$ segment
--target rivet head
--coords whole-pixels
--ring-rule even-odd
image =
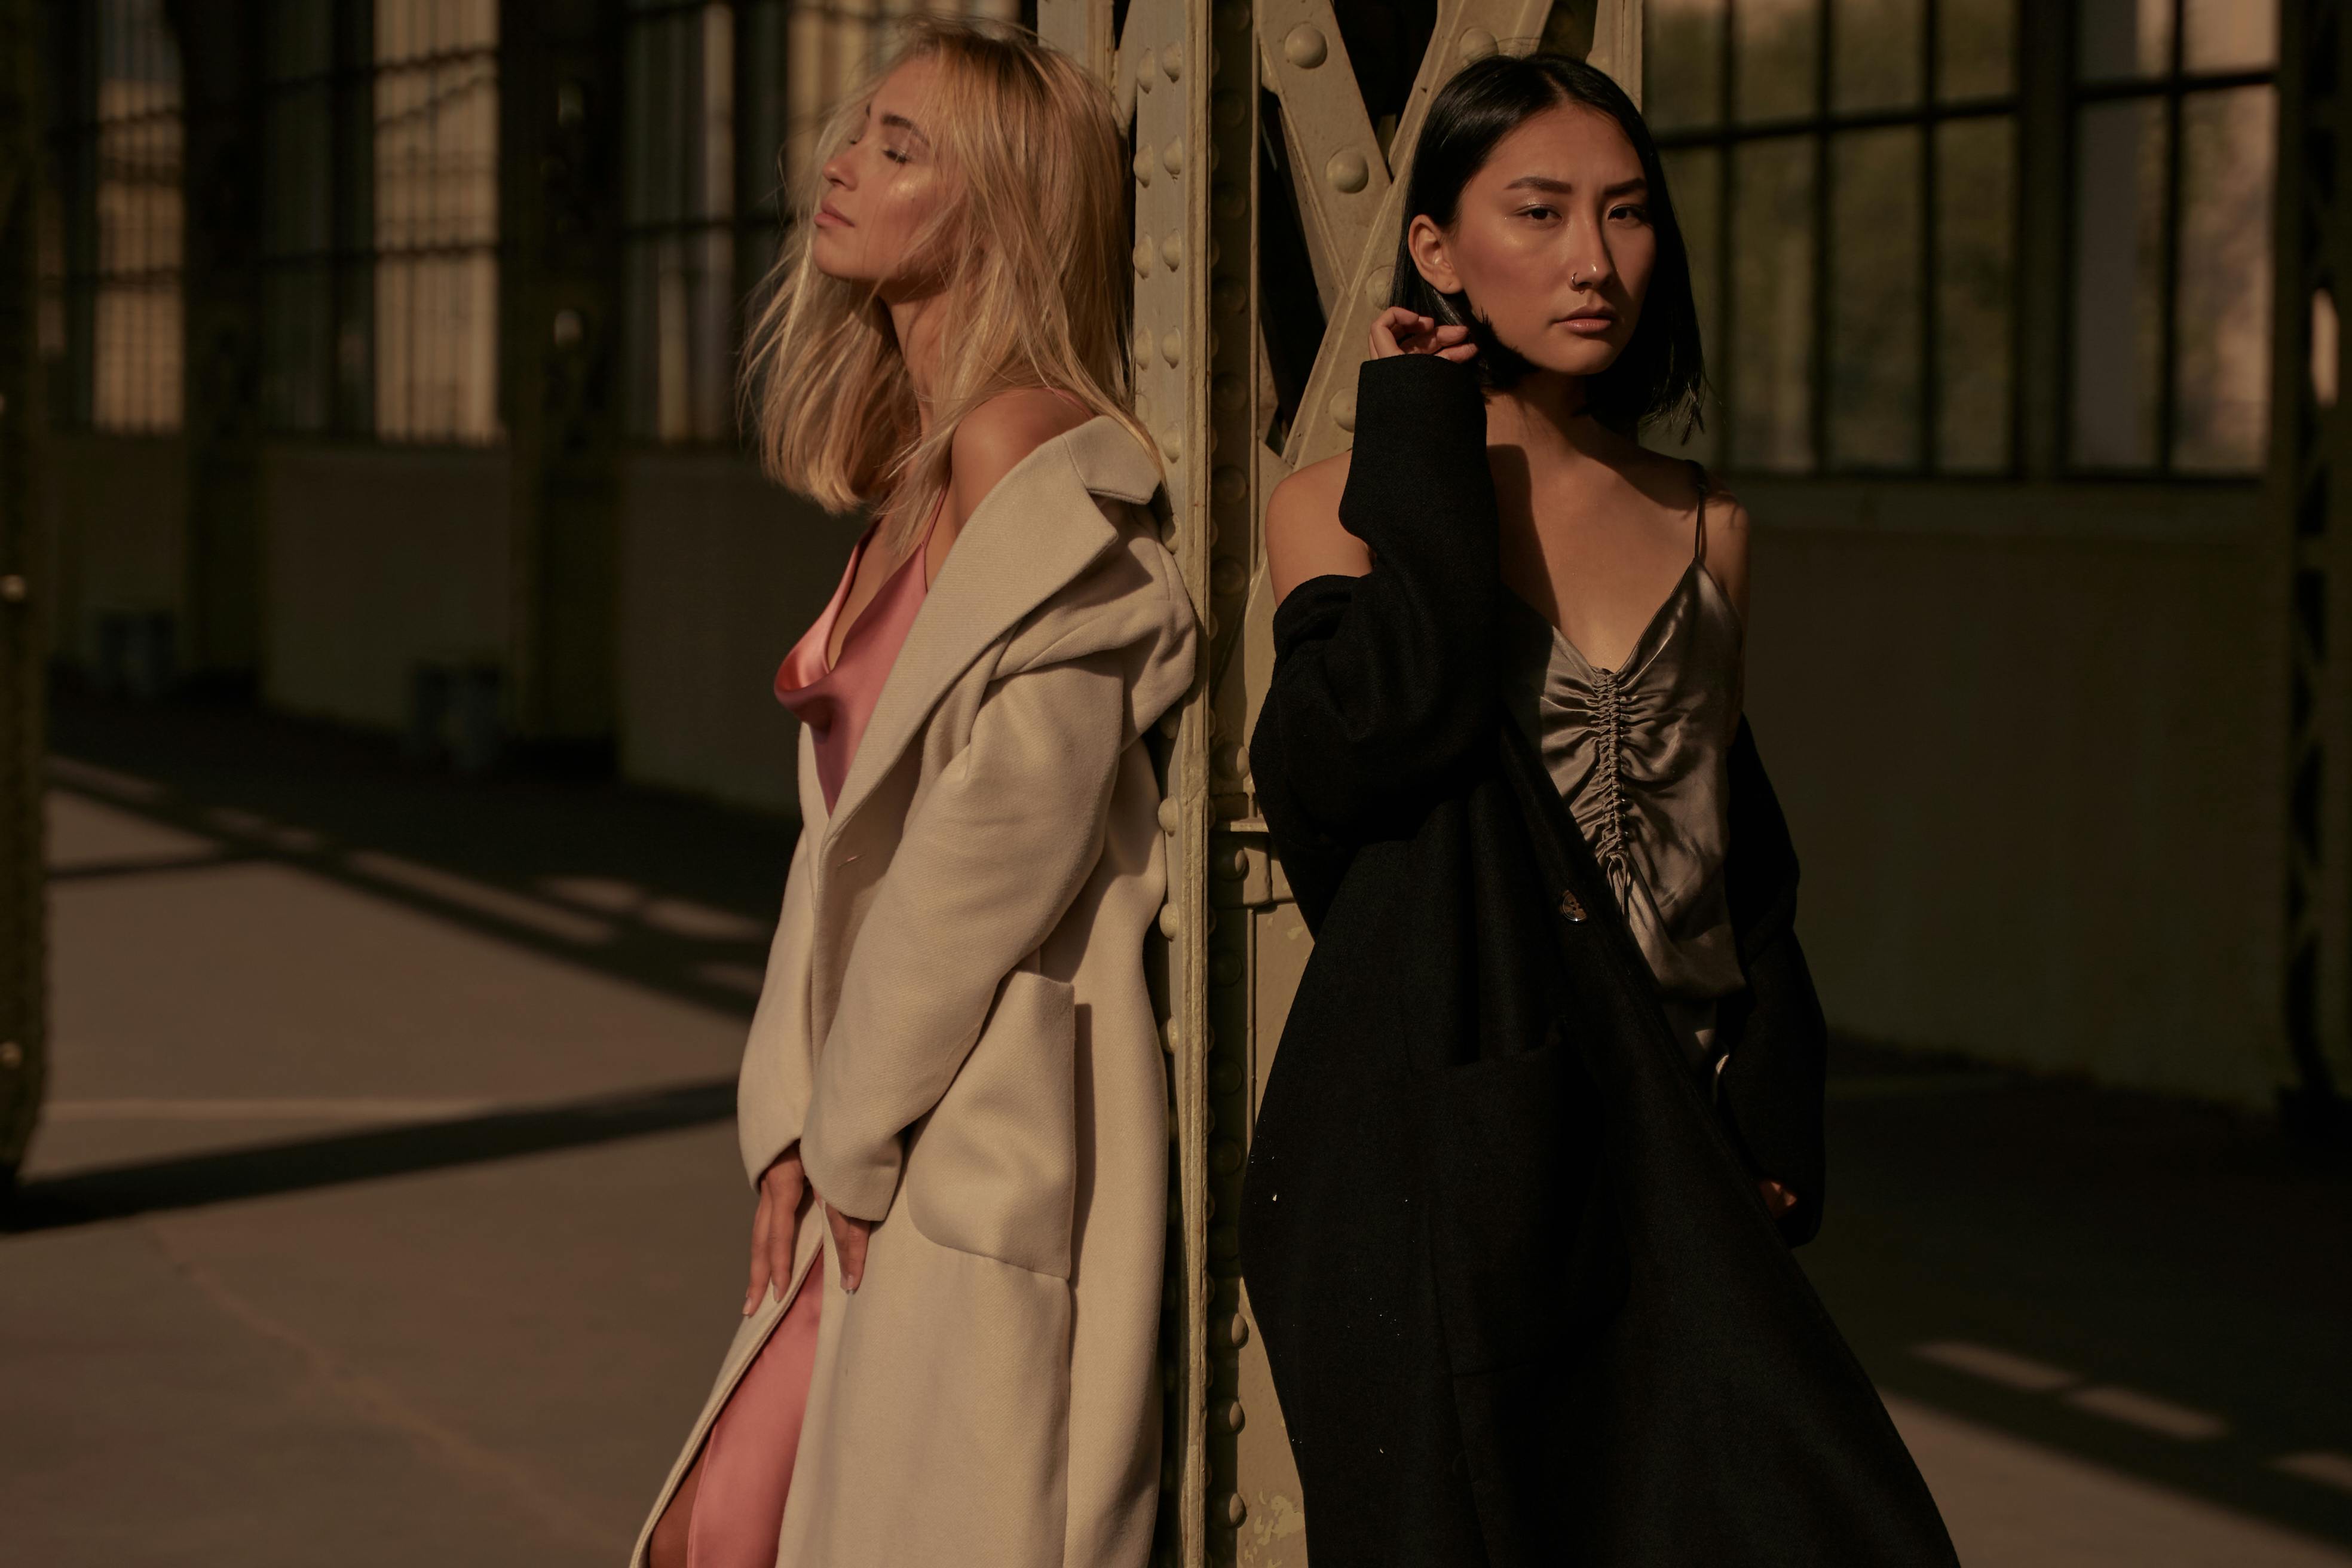
[[[1152,89],[1157,73],[1157,61],[1154,52],[1147,48],[1139,51],[1137,72],[1137,85],[1139,90],[1149,91]]]
[[[1137,183],[1140,185],[1150,186],[1153,176],[1153,164],[1148,150],[1139,150],[1132,161],[1131,166]]]
[[[25,1053],[19,1042],[11,1040],[0,1043],[0,1069],[14,1071],[21,1067],[25,1058]]]
[[[1352,390],[1342,389],[1332,395],[1328,405],[1331,418],[1336,426],[1343,431],[1353,433],[1356,415],[1356,398]]]
[[[1393,267],[1382,266],[1373,269],[1366,279],[1365,293],[1367,300],[1377,305],[1384,305],[1390,297],[1394,279]]]
[[[1232,1493],[1225,1498],[1223,1509],[1223,1518],[1229,1526],[1237,1528],[1246,1521],[1248,1510],[1245,1502],[1238,1493]]]
[[[1284,40],[1284,53],[1292,65],[1301,69],[1312,69],[1321,65],[1328,57],[1328,41],[1322,32],[1313,25],[1302,24],[1292,29]]]
[[[1239,1145],[1232,1140],[1220,1140],[1210,1152],[1210,1164],[1219,1174],[1229,1174],[1240,1168],[1243,1163],[1243,1155]]]
[[[1181,268],[1183,257],[1183,242],[1181,231],[1171,231],[1163,239],[1160,247],[1160,256],[1166,267],[1171,271]]]
[[[1238,1432],[1244,1426],[1246,1419],[1245,1412],[1240,1401],[1234,1400],[1226,1403],[1219,1413],[1220,1425],[1228,1432]]]
[[[1213,564],[1211,571],[1212,590],[1221,595],[1229,597],[1240,595],[1248,585],[1248,572],[1241,562],[1229,555],[1221,555]]]
[[[1184,64],[1184,55],[1181,44],[1171,43],[1163,47],[1160,53],[1159,61],[1161,70],[1171,82],[1181,79]]]
[[[1148,238],[1139,238],[1135,247],[1132,259],[1139,275],[1148,276],[1151,268],[1152,246]]]
[[[1160,338],[1159,346],[1164,362],[1171,367],[1181,364],[1182,354],[1182,336],[1181,331],[1171,330]]]
[[[584,337],[584,321],[580,312],[570,308],[556,311],[551,323],[551,336],[554,345],[560,348],[568,348],[577,345]]]
[[[1173,836],[1179,829],[1181,819],[1179,803],[1174,799],[1171,798],[1161,801],[1158,813],[1159,823],[1163,833]]]
[[[1497,51],[1498,46],[1495,35],[1483,27],[1473,26],[1465,30],[1457,39],[1457,50],[1460,57],[1465,63],[1475,62],[1494,56]]]
[[[1159,926],[1163,936],[1171,940],[1175,939],[1182,930],[1181,912],[1174,903],[1163,904],[1159,919]]]
[[[11,604],[21,604],[26,600],[29,591],[26,577],[18,574],[0,574],[0,601]]]
[[[1133,342],[1134,361],[1139,367],[1148,363],[1153,346],[1151,332],[1147,326],[1139,325],[1136,329]]]
[[[1181,137],[1171,139],[1160,152],[1160,163],[1172,177],[1181,176],[1184,158],[1184,145]]]
[[[1326,164],[1326,178],[1329,184],[1339,193],[1351,195],[1363,191],[1369,183],[1370,172],[1368,160],[1359,149],[1344,149],[1333,154]]]
[[[1172,424],[1164,427],[1160,434],[1159,440],[1167,460],[1173,463],[1181,460],[1182,447],[1182,434],[1179,426]]]
[[[1238,501],[1246,494],[1247,478],[1240,468],[1231,465],[1220,465],[1212,475],[1212,494],[1217,500],[1228,503]]]
[[[1224,1326],[1224,1336],[1227,1345],[1236,1349],[1245,1344],[1251,1336],[1247,1319],[1240,1313],[1234,1313],[1227,1321]]]

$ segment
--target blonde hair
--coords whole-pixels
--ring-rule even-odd
[[[952,306],[954,326],[941,340],[930,434],[923,435],[914,389],[886,306],[872,285],[828,278],[813,265],[808,246],[823,181],[809,181],[791,238],[768,279],[748,336],[740,385],[746,420],[767,473],[838,512],[898,491],[903,493],[882,544],[896,555],[947,486],[952,435],[963,416],[1007,388],[1055,388],[1121,422],[1150,450],[1149,437],[1128,406],[1127,324],[1130,307],[1123,144],[1107,90],[1072,59],[1021,29],[957,19],[911,17],[895,56],[836,110],[820,144],[820,163],[856,133],[881,78],[908,60],[936,60],[940,85],[925,133],[961,191],[919,244],[913,269],[932,271]]]

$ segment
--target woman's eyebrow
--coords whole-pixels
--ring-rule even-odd
[[[1572,194],[1575,186],[1570,182],[1546,175],[1528,174],[1508,183],[1505,188],[1510,190],[1526,188],[1556,194]],[[1602,187],[1603,196],[1612,196],[1646,190],[1646,180],[1640,175]]]
[[[880,121],[884,126],[903,130],[929,146],[928,136],[910,120],[902,115],[886,112],[880,116]]]

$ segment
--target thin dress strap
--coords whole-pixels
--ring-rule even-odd
[[[1704,565],[1706,542],[1705,516],[1706,498],[1712,486],[1704,465],[1696,459],[1690,459],[1689,464],[1697,485],[1699,497],[1695,525],[1694,556],[1696,560]]]

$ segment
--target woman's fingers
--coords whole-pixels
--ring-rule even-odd
[[[768,1231],[769,1275],[780,1297],[792,1279],[796,1252],[798,1217],[796,1213],[797,1204],[779,1201],[774,1204],[774,1215]]]
[[[741,1313],[747,1317],[754,1311],[765,1293],[771,1276],[771,1264],[768,1242],[772,1221],[772,1203],[763,1179],[754,1219],[750,1264],[750,1279]]]
[[[826,1205],[825,1212],[839,1258],[843,1289],[846,1292],[855,1292],[862,1281],[868,1242],[872,1227],[870,1223],[843,1214]]]
[[[1759,1183],[1769,1213],[1776,1219],[1791,1211],[1797,1205],[1797,1195],[1782,1184],[1769,1178],[1761,1178]]]

